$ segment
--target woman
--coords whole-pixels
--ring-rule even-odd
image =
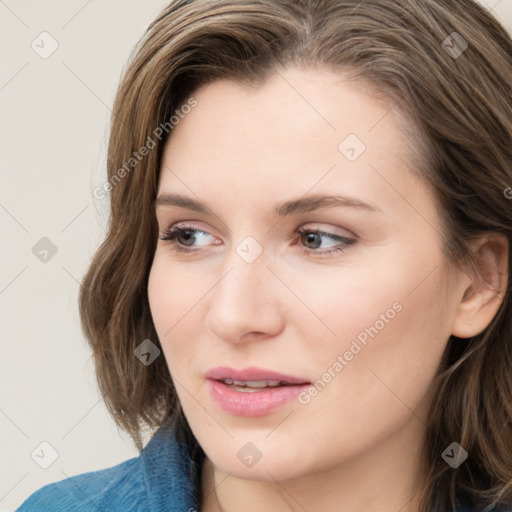
[[[111,193],[111,220],[108,233],[84,279],[80,297],[82,325],[94,353],[100,389],[116,422],[131,435],[142,454],[115,467],[76,476],[44,487],[28,498],[19,510],[328,511],[465,511],[512,510],[512,301],[508,276],[512,233],[512,41],[502,25],[472,0],[256,0],[191,1],[173,1],[149,27],[124,75],[115,102],[108,161],[109,180],[94,195]],[[141,436],[144,427],[159,428],[143,450]]]

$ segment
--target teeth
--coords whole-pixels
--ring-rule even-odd
[[[274,380],[246,381],[240,381],[227,378],[228,379],[223,379],[223,382],[228,385],[234,385],[240,387],[259,388],[272,387],[276,387],[282,384],[286,384],[285,382]]]
[[[234,386],[232,389],[234,389],[239,392],[250,393],[257,393],[261,390],[266,388],[255,388]]]
[[[272,381],[268,380],[270,381],[247,381],[246,384],[247,386],[252,388],[265,387],[274,387],[279,385],[281,381]]]

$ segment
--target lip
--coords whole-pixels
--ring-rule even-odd
[[[226,379],[230,378],[234,380],[244,381],[275,380],[285,382],[288,384],[311,384],[307,379],[293,376],[274,371],[256,367],[248,367],[244,369],[236,369],[226,366],[221,366],[209,370],[206,375],[207,379],[218,380]]]
[[[254,367],[250,367],[240,370],[224,366],[211,369],[206,375],[208,380],[210,394],[212,398],[224,411],[237,416],[263,416],[271,413],[285,406],[294,400],[302,392],[312,385],[305,379],[269,370]],[[245,381],[271,380],[285,382],[287,385],[271,388],[266,388],[259,391],[247,392],[239,391],[230,387],[220,380],[229,378],[234,380]]]

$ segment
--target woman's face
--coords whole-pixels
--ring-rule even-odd
[[[423,432],[432,381],[448,339],[463,290],[459,279],[446,280],[446,262],[442,252],[438,214],[431,190],[411,173],[404,159],[408,147],[389,108],[331,72],[288,70],[255,89],[220,80],[193,94],[198,104],[176,125],[164,151],[156,210],[161,238],[176,225],[187,229],[170,240],[159,240],[150,275],[148,292],[153,319],[182,407],[197,440],[217,468],[243,478],[283,479],[317,472],[382,451],[386,446],[403,447],[414,453]]]

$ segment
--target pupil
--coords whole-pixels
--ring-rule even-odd
[[[189,231],[183,231],[179,236],[183,238],[179,241],[185,240],[185,243],[182,244],[188,246],[193,245],[194,240],[194,236],[193,232]],[[187,243],[187,242],[191,242],[192,243]]]
[[[313,233],[309,233],[307,234],[306,235],[306,239],[307,243],[312,243],[316,246],[309,248],[318,248],[320,244],[321,243],[316,243],[315,245],[315,239],[318,239],[319,237],[317,234]],[[319,242],[319,240],[316,240],[316,242]]]

